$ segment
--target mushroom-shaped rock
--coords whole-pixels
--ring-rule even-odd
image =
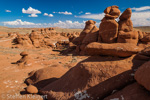
[[[34,94],[38,93],[38,89],[34,86],[33,85],[29,85],[26,89],[26,92],[32,94]]]
[[[28,52],[24,51],[19,54],[22,56],[28,56]]]

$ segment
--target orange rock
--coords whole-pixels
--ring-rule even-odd
[[[110,44],[100,43],[95,42],[88,44],[85,49],[86,54],[89,55],[100,55],[115,56],[124,57],[128,57],[141,51],[141,50],[142,49],[137,46],[133,44],[127,43],[121,44],[123,43],[116,43]]]
[[[119,18],[121,20],[126,20],[131,18],[132,12],[131,8],[127,8],[122,14]]]
[[[58,65],[54,65],[44,68],[38,70],[33,73],[31,77],[30,75],[29,79],[28,77],[25,82],[28,84],[32,84],[38,88],[41,88],[47,85],[48,84],[49,84],[57,80],[58,79],[68,71],[68,69],[63,67],[64,66]]]
[[[137,31],[123,32],[125,31],[119,31],[118,38],[117,42],[120,43],[129,43],[137,45],[139,37],[138,39],[138,37],[139,35]]]
[[[99,37],[98,41],[101,42],[102,41],[104,43],[115,43],[117,38],[118,32],[118,23],[114,20],[105,20],[103,21],[102,21],[99,27]]]
[[[34,94],[38,93],[38,89],[34,86],[33,85],[29,85],[26,89],[26,92],[32,94]]]
[[[146,90],[142,88],[139,84],[135,82],[135,83],[132,84],[127,86],[123,89],[119,91],[118,91],[115,93],[103,99],[104,100],[149,100],[150,96]]]
[[[150,74],[149,76],[150,68],[150,61],[147,62],[143,64],[143,65],[139,67],[137,71],[135,73],[135,78],[138,83],[143,86],[148,90],[150,91],[150,84],[149,86],[150,80],[149,81],[150,77]]]

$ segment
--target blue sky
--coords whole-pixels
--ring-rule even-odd
[[[133,12],[132,18],[134,26],[150,26],[150,0],[1,0],[0,7],[0,25],[2,26],[15,27],[53,27],[74,28],[83,28],[84,26],[84,22],[91,19],[96,21],[98,26],[100,21],[103,17],[104,16],[103,12],[107,6],[115,5],[119,6],[120,11],[122,12],[127,8],[132,8]]]

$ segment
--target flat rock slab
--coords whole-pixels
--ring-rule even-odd
[[[113,56],[124,57],[128,57],[141,51],[143,49],[133,44],[125,43],[115,43],[109,44],[103,43],[93,42],[86,46],[85,51],[87,55],[102,55]]]

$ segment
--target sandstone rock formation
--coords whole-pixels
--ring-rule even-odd
[[[17,63],[19,67],[22,68],[29,66],[32,66],[33,62],[33,58],[32,60],[31,58],[28,53],[29,52],[24,51],[19,54],[23,57],[21,59],[16,62],[16,65]]]
[[[75,100],[72,98],[76,98],[76,95],[78,95],[78,93],[83,92],[90,88],[95,86],[102,82],[106,81],[108,79],[121,73],[130,69],[131,69],[132,63],[130,63],[132,57],[127,59],[122,59],[122,62],[120,62],[121,58],[115,58],[97,57],[93,57],[95,58],[90,58],[83,62],[82,62],[68,71],[68,72],[59,79],[56,81],[46,86],[40,90],[40,93],[45,94],[43,95],[47,94],[48,96],[48,100],[60,100],[58,99],[67,100]],[[87,97],[89,96],[87,95],[86,95]],[[111,84],[110,81],[109,83]],[[112,60],[113,58],[113,62]],[[87,98],[85,99],[87,100]],[[91,100],[90,98],[89,100]],[[102,92],[102,89],[101,90]],[[60,91],[62,92],[59,92]]]
[[[104,55],[113,56],[124,57],[128,57],[141,51],[141,47],[140,49],[139,47],[132,44],[126,43],[125,44],[119,43],[115,43],[109,44],[101,43],[93,42],[86,46],[85,51],[87,55]]]
[[[17,34],[17,36],[15,40],[13,41],[20,46],[27,47],[32,47],[32,41],[30,39],[28,34],[25,35]]]
[[[129,8],[125,10],[119,18],[120,19],[118,23],[119,23],[119,31],[118,38],[117,42],[120,43],[131,43],[137,45],[139,38],[139,33],[137,31],[133,31],[133,25],[131,20],[131,16],[132,12],[131,8]]]
[[[28,84],[32,84],[38,88],[39,89],[40,89],[48,84],[52,83],[52,82],[57,80],[58,79],[64,74],[68,71],[68,69],[63,67],[59,65],[54,65],[44,68],[38,70],[32,73],[29,77],[30,78],[27,78],[25,82]]]
[[[132,84],[126,87],[122,90],[115,93],[103,99],[104,100],[149,100],[150,96],[148,92],[146,91],[144,91],[146,90],[142,88],[139,84],[135,82],[135,83]]]
[[[138,83],[143,86],[148,90],[150,91],[150,84],[149,86],[150,80],[149,81],[150,75],[149,76],[150,69],[150,61],[147,62],[143,64],[143,65],[139,67],[135,74],[135,78]]]
[[[120,13],[120,10],[118,8],[120,7],[116,6],[110,6],[112,7],[107,7],[104,12],[105,13],[105,17],[101,20],[101,23],[99,27],[99,33],[98,42],[109,43],[115,43],[117,38],[118,32],[118,28],[119,26],[115,19],[119,17]]]
[[[84,38],[85,38],[88,33],[90,33],[91,30],[95,27],[96,28],[95,22],[96,24],[96,22],[92,20],[90,20],[85,23],[86,24],[84,29],[83,30],[80,34],[79,37],[74,40],[73,39],[73,43],[77,45],[81,45]]]

